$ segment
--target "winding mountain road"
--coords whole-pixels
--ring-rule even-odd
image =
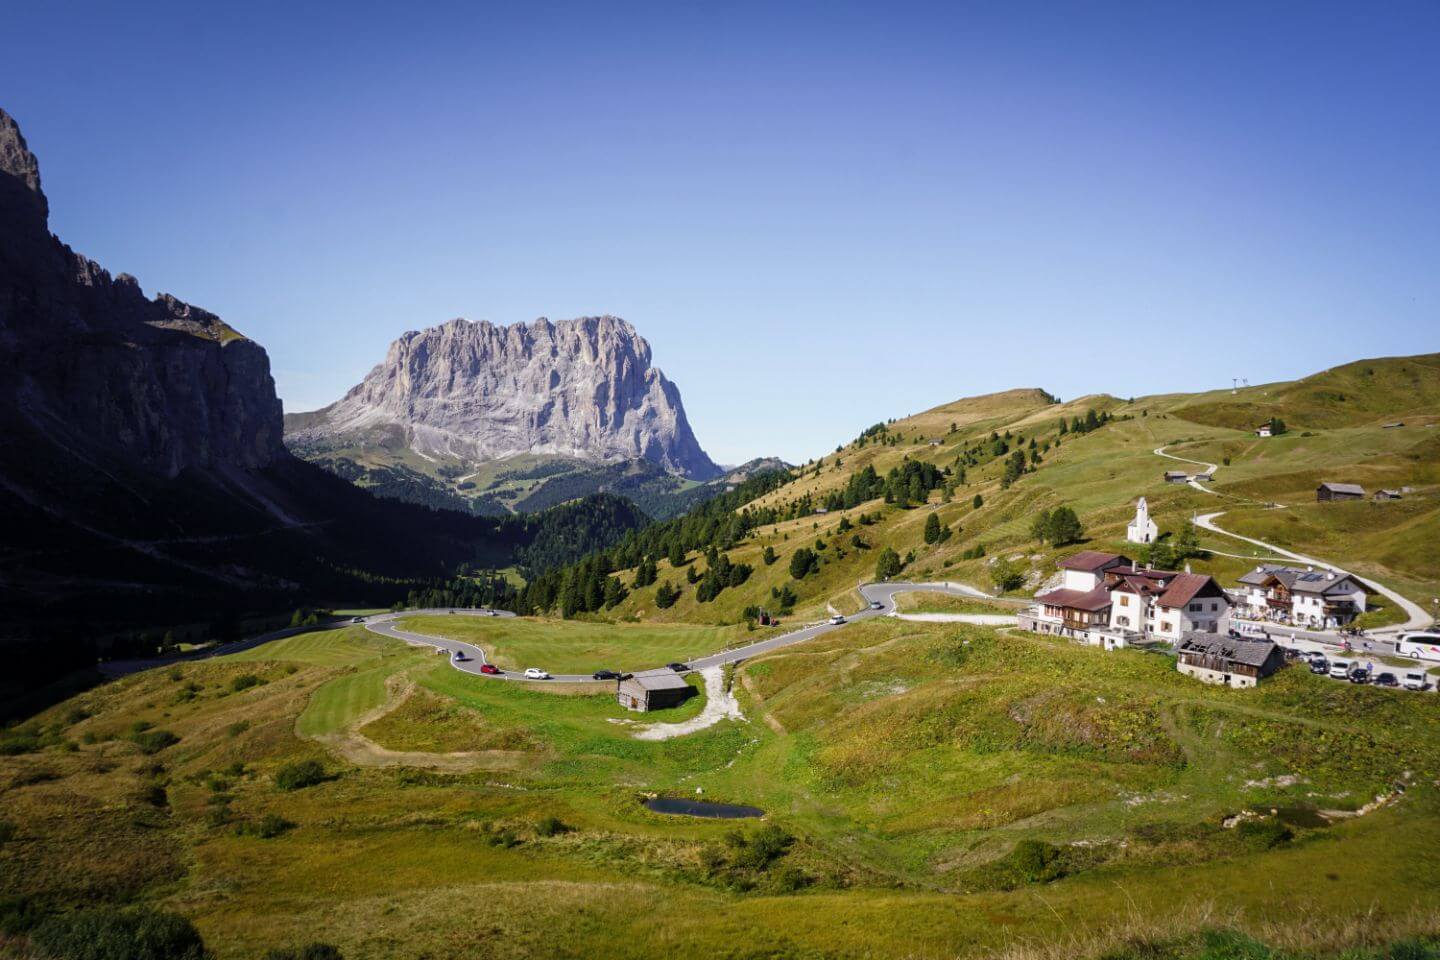
[[[896,613],[895,595],[920,590],[945,593],[961,597],[989,599],[988,595],[968,585],[953,583],[926,583],[888,582],[863,584],[857,588],[868,606],[838,623],[827,620],[805,626],[799,629],[688,661],[687,671],[700,671],[742,661],[772,651],[810,640],[855,622]],[[466,610],[458,608],[453,611],[439,610],[421,610],[382,614],[367,618],[364,625],[373,632],[419,646],[429,646],[446,651],[450,664],[460,671],[488,679],[544,683],[596,683],[591,674],[555,674],[545,681],[526,681],[523,673],[516,671],[482,672],[481,667],[488,662],[484,649],[474,644],[420,633],[398,627],[394,621],[402,617],[453,612],[473,616],[515,616],[506,611]],[[456,660],[457,652],[466,659]]]
[[[1371,634],[1397,633],[1424,629],[1435,621],[1422,607],[1393,590],[1375,581],[1360,576],[1331,563],[1313,558],[1258,539],[1245,536],[1223,529],[1215,523],[1215,519],[1223,515],[1223,510],[1195,516],[1196,526],[1209,532],[1246,542],[1270,551],[1277,558],[1284,558],[1350,576],[1367,588],[1386,597],[1406,613],[1407,619],[1405,623],[1371,630]],[[1207,467],[1202,473],[1213,478],[1218,465],[1168,454],[1162,445],[1153,451],[1157,456]],[[1191,487],[1211,495],[1219,495],[1216,490],[1192,479],[1188,481]]]

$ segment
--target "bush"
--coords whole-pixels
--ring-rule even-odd
[[[233,738],[242,734],[250,728],[250,722],[242,720],[231,724],[227,728],[227,735]]]
[[[65,714],[64,721],[67,726],[72,726],[83,721],[91,716],[89,711],[81,707],[74,707]]]
[[[302,947],[286,949],[272,949],[265,954],[265,960],[344,960],[341,952],[333,945],[322,943],[312,943]]]
[[[519,838],[511,828],[498,828],[488,822],[481,826],[482,839],[488,845],[493,847],[512,848],[519,844]]]
[[[273,839],[295,828],[297,824],[273,813],[265,815],[257,821],[248,821],[237,826],[236,831],[237,836],[251,836],[263,839]]]
[[[43,917],[43,913],[37,903],[30,898],[17,896],[0,897],[0,933],[12,936],[26,933],[38,924]]]
[[[31,733],[9,733],[0,738],[0,756],[13,756],[38,751],[44,746],[39,735]]]
[[[11,821],[5,820],[0,820],[0,847],[14,839],[18,831],[16,824]]]
[[[31,933],[32,943],[38,953],[68,960],[205,960],[206,953],[201,935],[187,919],[172,913],[147,910],[128,912],[106,908],[77,911],[52,917],[40,922]]]
[[[326,780],[327,776],[323,766],[319,761],[311,759],[289,764],[282,767],[275,773],[275,783],[280,790],[291,791],[313,786]]]
[[[1293,833],[1287,825],[1275,818],[1265,817],[1266,818],[1241,820],[1236,827],[1236,836],[1247,845],[1262,850],[1269,849],[1282,845],[1293,839]]]
[[[131,739],[140,749],[145,754],[155,754],[179,742],[179,737],[167,730],[149,730],[133,734]]]
[[[570,828],[555,816],[547,816],[538,822],[535,829],[537,836],[544,837],[550,837],[569,832]]]
[[[231,684],[231,689],[235,692],[239,692],[261,684],[262,682],[258,676],[253,674],[243,674],[232,679]]]

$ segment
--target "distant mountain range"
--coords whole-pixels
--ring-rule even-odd
[[[647,521],[632,505],[604,497],[565,514],[565,536],[542,517],[493,519],[443,513],[378,498],[291,455],[283,444],[283,414],[264,349],[212,314],[167,295],[147,299],[134,277],[110,274],[51,235],[38,163],[12,117],[0,110],[0,517],[0,640],[93,637],[98,622],[109,630],[186,621],[219,622],[325,599],[391,602],[419,578],[442,575],[463,563],[479,568],[571,559]],[[648,370],[648,348],[616,379],[616,386],[651,391],[625,411],[629,422],[673,420],[670,441],[634,448],[707,476],[716,472],[667,402],[674,388]]]
[[[772,458],[724,472],[701,449],[687,420],[678,388],[651,364],[650,344],[624,319],[602,316],[501,326],[459,319],[422,331],[406,333],[391,344],[385,359],[340,400],[318,411],[285,415],[285,442],[294,453],[382,496],[485,515],[539,510],[592,493],[605,492],[627,496],[653,517],[670,517],[761,466],[785,467]]]

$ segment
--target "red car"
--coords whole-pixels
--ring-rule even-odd
[[[481,664],[480,671],[482,674],[493,675],[497,675],[502,672],[494,665],[489,663]]]

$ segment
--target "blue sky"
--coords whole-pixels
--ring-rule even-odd
[[[870,423],[976,393],[1038,385],[1066,398],[1097,391],[1128,395],[1284,379],[1361,357],[1440,350],[1440,3],[574,4],[77,4],[59,0],[7,9],[0,95],[39,155],[56,233],[109,268],[213,310],[267,347],[287,410],[311,409],[336,399],[381,359],[394,336],[460,316],[500,323],[611,312],[631,320],[651,342],[657,364],[679,385],[700,443],[724,463],[774,453],[797,461],[829,450]]]

